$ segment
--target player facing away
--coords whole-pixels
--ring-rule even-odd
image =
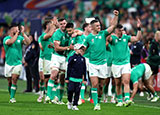
[[[117,24],[118,20],[118,16],[119,12],[115,10],[113,12],[115,16],[113,19],[111,26],[106,29],[101,31],[100,21],[96,20],[91,21],[91,25],[92,31],[87,37],[85,43],[84,43],[86,47],[90,48],[89,54],[90,52],[89,59],[89,74],[92,86],[91,93],[92,93],[92,97],[94,101],[94,110],[100,110],[100,100],[102,95],[103,85],[104,79],[106,78],[107,72],[106,55],[105,57],[106,51],[106,37],[113,31]]]
[[[17,81],[22,70],[22,45],[24,42],[27,46],[28,45],[30,44],[30,40],[26,34],[24,32],[24,28],[25,27],[21,26],[21,32],[20,29],[18,26],[19,25],[13,25],[10,27],[9,34],[9,35],[4,38],[3,43],[6,55],[5,58],[5,70],[4,68],[5,77],[7,78],[8,82],[8,88],[10,95],[10,103],[14,103],[16,102],[15,97],[15,95],[17,87]],[[21,34],[23,35],[20,35]]]
[[[115,79],[116,89],[118,104],[117,102],[116,106],[123,106],[122,93],[122,85],[124,85],[125,106],[128,107],[130,104],[131,106],[130,95],[130,85],[129,87],[130,77],[131,70],[130,61],[130,54],[128,44],[128,42],[135,42],[140,40],[141,36],[141,29],[140,27],[141,23],[139,19],[137,21],[137,25],[138,31],[136,36],[128,36],[130,35],[123,34],[123,26],[119,24],[117,26],[115,30],[115,34],[110,36],[109,41],[112,47],[112,52],[113,56],[112,61],[112,67],[111,67],[113,74],[114,79]]]
[[[70,57],[68,61],[67,74],[66,83],[68,83],[68,102],[69,102],[67,106],[68,109],[77,110],[79,110],[77,106],[78,106],[78,102],[80,94],[80,91],[82,82],[82,80],[85,85],[87,81],[86,78],[86,64],[85,59],[82,55],[84,54],[85,48],[82,44],[78,44],[78,43],[74,45],[74,48],[76,52],[75,52],[73,56]],[[84,82],[83,80],[84,77]]]
[[[135,96],[138,89],[138,80],[141,79],[142,79],[143,82],[144,80],[144,84],[147,89],[153,94],[153,100],[152,98],[151,102],[155,102],[158,101],[159,97],[153,87],[152,83],[153,81],[151,77],[152,73],[150,66],[146,63],[141,63],[143,64],[140,64],[132,68],[131,73],[131,80],[133,83],[133,91],[130,99],[133,101],[134,96]]]

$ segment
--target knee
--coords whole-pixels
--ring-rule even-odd
[[[123,80],[123,85],[129,85],[129,83],[130,81],[126,79],[127,80]]]
[[[17,83],[17,77],[13,77],[12,79],[12,83],[15,84]]]

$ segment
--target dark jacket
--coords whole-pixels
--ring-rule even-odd
[[[149,55],[147,61],[148,64],[151,65],[156,66],[160,65],[160,44],[154,40],[151,42],[151,44],[149,50]]]
[[[141,42],[139,40],[137,43],[133,43],[131,46],[131,51],[134,53],[131,55],[131,59],[129,60],[131,60],[131,64],[136,65],[140,63],[141,57],[142,46],[143,46]]]
[[[28,47],[27,48],[25,52],[24,57],[25,62],[29,63],[27,64],[33,66],[38,62],[39,54],[39,46],[37,41],[32,41]]]
[[[70,57],[68,63],[67,76],[66,80],[69,80],[69,76],[70,77],[78,79],[82,79],[82,78],[84,74],[84,81],[88,81],[86,79],[86,62],[84,57],[79,54],[77,54],[75,53],[74,55]]]

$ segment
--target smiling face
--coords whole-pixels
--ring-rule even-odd
[[[74,29],[72,28],[66,28],[66,31],[70,37],[74,32]]]
[[[93,31],[99,33],[97,32],[101,31],[101,27],[99,22],[94,22],[96,23],[92,24],[92,29]]]
[[[65,31],[65,29],[67,22],[68,21],[64,20],[59,22],[59,26],[62,31]]]
[[[115,32],[118,36],[118,37],[122,37],[123,31],[124,31],[123,28],[117,28],[116,27]]]

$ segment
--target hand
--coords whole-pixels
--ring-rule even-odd
[[[73,38],[77,36],[77,33],[73,33],[71,37]]]
[[[74,50],[74,45],[70,44],[69,48],[70,50]]]
[[[118,16],[119,15],[119,11],[115,10],[113,12],[114,15]]]
[[[20,32],[18,28],[18,26],[15,30],[15,34],[19,35],[19,31]]]
[[[141,22],[139,18],[137,20],[137,27],[141,27]]]
[[[21,26],[21,31],[23,34],[24,30],[24,26]]]
[[[48,48],[53,48],[53,43],[51,41],[50,44],[49,43]]]
[[[69,83],[69,80],[65,80],[66,83]]]
[[[60,26],[58,24],[58,22],[57,17],[54,16],[52,20],[51,20],[56,27]]]
[[[27,62],[23,62],[24,67],[25,67],[29,64]]]

